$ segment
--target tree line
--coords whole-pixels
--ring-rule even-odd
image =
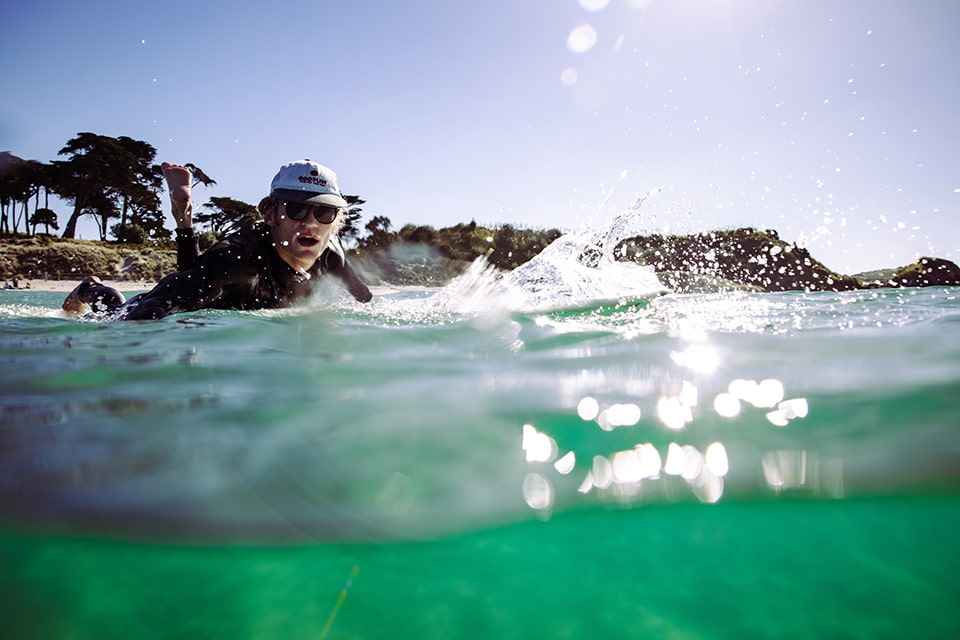
[[[60,231],[60,216],[50,208],[50,196],[54,195],[71,208],[60,237],[75,239],[78,221],[85,215],[96,219],[101,242],[111,238],[117,243],[167,245],[172,239],[172,230],[165,227],[162,205],[164,182],[160,166],[156,161],[156,149],[149,143],[124,136],[115,137],[83,132],[70,139],[58,153],[61,158],[48,163],[22,159],[8,152],[0,152],[0,235],[33,234]],[[511,268],[529,259],[561,233],[557,230],[523,230],[508,224],[489,229],[473,222],[438,230],[432,227],[409,224],[394,232],[389,218],[378,214],[362,224],[362,206],[366,202],[358,196],[344,195],[348,203],[340,233],[341,238],[357,252],[370,255],[384,252],[397,243],[430,245],[445,258],[468,261],[487,253],[492,263],[502,268]],[[212,197],[194,211],[194,221],[201,234],[201,246],[206,247],[260,216],[255,205],[227,197]],[[195,164],[187,163],[193,174],[193,186],[214,186],[217,182]]]
[[[156,162],[156,149],[149,143],[124,136],[113,137],[83,132],[68,141],[58,154],[64,158],[47,163],[19,158],[9,152],[0,152],[0,235],[16,233],[36,234],[41,226],[46,234],[60,230],[60,217],[50,207],[50,196],[55,195],[72,208],[62,231],[62,238],[76,238],[77,223],[83,215],[96,219],[101,241],[111,236],[120,243],[161,242],[172,238],[172,230],[165,228],[161,196],[164,186],[161,168]],[[202,169],[188,164],[193,171],[194,184],[215,185]],[[203,220],[219,225],[219,218],[212,212]],[[216,207],[216,203],[208,203],[207,207]]]

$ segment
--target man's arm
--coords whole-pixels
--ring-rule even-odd
[[[163,162],[161,168],[167,182],[173,216],[176,222],[177,266],[178,271],[184,271],[193,267],[200,254],[198,238],[194,232],[192,222],[192,201],[191,186],[192,176],[190,171],[187,167]]]
[[[325,266],[325,270],[335,275],[343,281],[348,290],[355,299],[361,302],[368,302],[373,299],[373,294],[347,261],[339,236],[332,236],[328,242]]]
[[[208,308],[217,308],[230,287],[235,288],[238,283],[253,282],[253,275],[235,270],[232,274],[214,262],[214,264],[203,264],[189,270],[176,272],[165,277],[150,291],[130,300],[119,319],[130,320],[160,319],[174,312],[193,311]]]
[[[195,266],[200,253],[199,242],[199,238],[195,233],[192,227],[184,229],[176,228],[175,235],[177,250],[177,271],[185,271]]]

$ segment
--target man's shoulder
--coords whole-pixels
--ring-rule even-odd
[[[244,249],[259,250],[265,243],[269,243],[270,238],[269,233],[269,228],[263,223],[255,223],[257,224],[247,225],[227,236],[206,250],[203,255],[214,254],[226,251],[233,252]]]

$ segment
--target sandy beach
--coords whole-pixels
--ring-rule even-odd
[[[28,280],[20,280],[17,289],[69,293],[79,284],[80,280],[60,280],[30,279]],[[104,284],[112,287],[120,291],[140,291],[152,288],[156,284],[152,282],[129,281],[104,280]]]

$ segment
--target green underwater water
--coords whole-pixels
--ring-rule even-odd
[[[80,322],[58,317],[59,295],[0,291],[0,604],[5,638],[951,638],[960,636],[957,531],[960,526],[960,305],[955,288],[872,292],[669,296],[543,312],[516,312],[492,301],[479,311],[448,291],[390,293],[367,307],[339,302],[275,313],[196,313],[143,324]],[[720,415],[714,402],[737,380],[777,381],[784,400],[802,400],[809,413],[799,416],[744,402],[736,415]],[[577,414],[584,397],[603,408],[630,407],[636,419],[624,426]],[[682,449],[702,473],[672,470],[670,452]],[[721,443],[727,470],[703,462],[714,443]],[[656,474],[628,464],[655,450]],[[525,440],[548,444],[542,460]]]
[[[854,500],[845,502],[740,503],[717,505],[679,505],[633,510],[594,509],[539,521],[469,532],[428,542],[385,544],[299,544],[291,546],[180,546],[8,532],[2,536],[3,606],[7,637],[138,638],[319,638],[423,637],[434,638],[736,638],[740,637],[949,638],[958,634],[956,541],[960,502],[953,496]]]

